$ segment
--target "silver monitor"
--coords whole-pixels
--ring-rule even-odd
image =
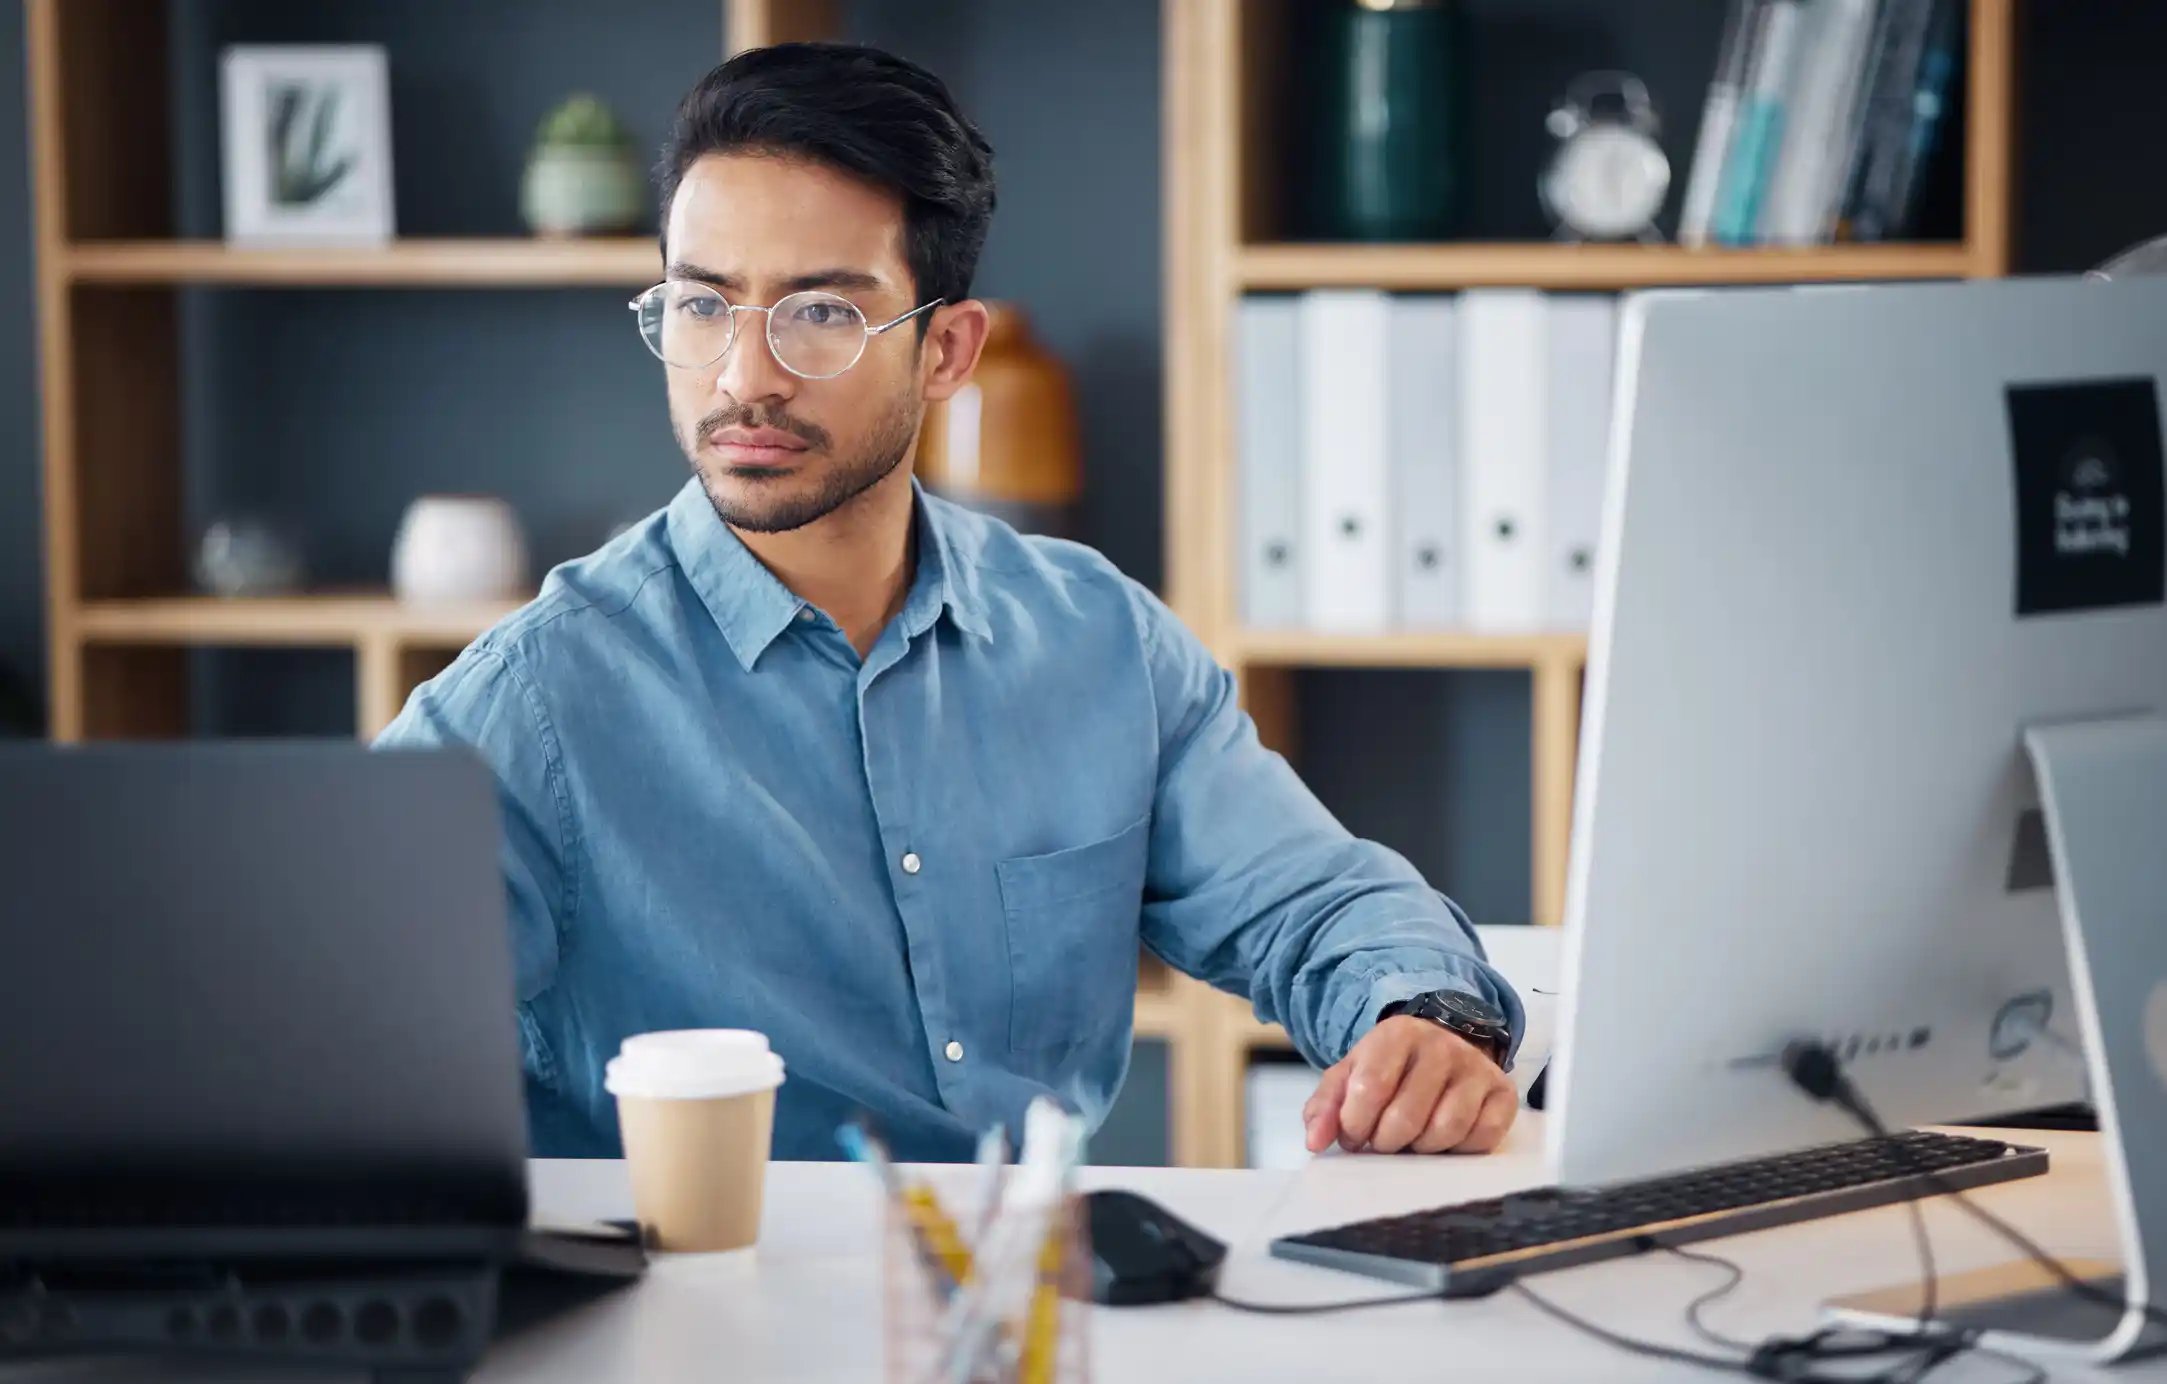
[[[2033,281],[1645,295],[1626,306],[1569,878],[1559,1057],[1552,1078],[1551,1151],[1560,1182],[1584,1185],[1859,1136],[1856,1124],[1794,1091],[1774,1061],[1788,1041],[1811,1037],[1832,1043],[1890,1125],[1952,1120],[2068,1101],[2086,1093],[2081,1033],[2025,729],[2043,724],[2167,711],[2167,606],[2163,606],[2161,403],[2167,371],[2167,279]]]

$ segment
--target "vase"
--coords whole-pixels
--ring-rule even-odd
[[[392,557],[393,593],[402,601],[426,603],[512,599],[524,593],[527,577],[526,545],[516,517],[507,502],[494,497],[437,495],[418,498],[409,506],[399,526]]]
[[[531,230],[541,236],[572,236],[619,233],[634,229],[645,209],[647,188],[643,175],[626,149],[602,145],[544,146],[537,148],[530,157],[523,176],[521,194],[522,213]]]
[[[1072,532],[1082,485],[1080,443],[1072,387],[1067,370],[1033,335],[1026,313],[1013,303],[989,303],[989,335],[972,379],[949,400],[928,409],[917,457],[918,477],[934,492],[992,514],[1026,531],[1063,536]]]
[[[1375,241],[1443,239],[1457,230],[1464,159],[1467,42],[1463,18],[1456,0],[1337,0],[1314,14],[1315,42],[1307,46],[1310,78],[1298,87],[1310,104],[1303,124],[1309,133],[1304,183],[1294,205],[1301,232],[1321,239]]]

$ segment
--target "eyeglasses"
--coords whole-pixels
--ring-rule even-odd
[[[862,356],[869,340],[945,302],[937,298],[883,324],[870,325],[857,305],[831,292],[803,291],[789,294],[770,307],[732,304],[711,287],[688,281],[669,281],[650,287],[627,305],[637,316],[640,334],[652,353],[667,365],[687,369],[704,369],[722,359],[734,342],[737,317],[741,312],[766,315],[766,340],[776,361],[796,376],[811,380],[831,379],[849,370]]]

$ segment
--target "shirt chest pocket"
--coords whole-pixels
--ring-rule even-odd
[[[1125,1028],[1132,1012],[1150,824],[1148,816],[1110,838],[1057,852],[1002,861],[996,866],[1004,910],[1011,985],[1010,1046],[1029,1068],[1047,1068]]]

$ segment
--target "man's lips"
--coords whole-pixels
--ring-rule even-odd
[[[778,466],[791,464],[798,455],[808,450],[808,443],[793,434],[778,429],[733,427],[719,430],[709,435],[709,444],[726,459],[736,464]]]

